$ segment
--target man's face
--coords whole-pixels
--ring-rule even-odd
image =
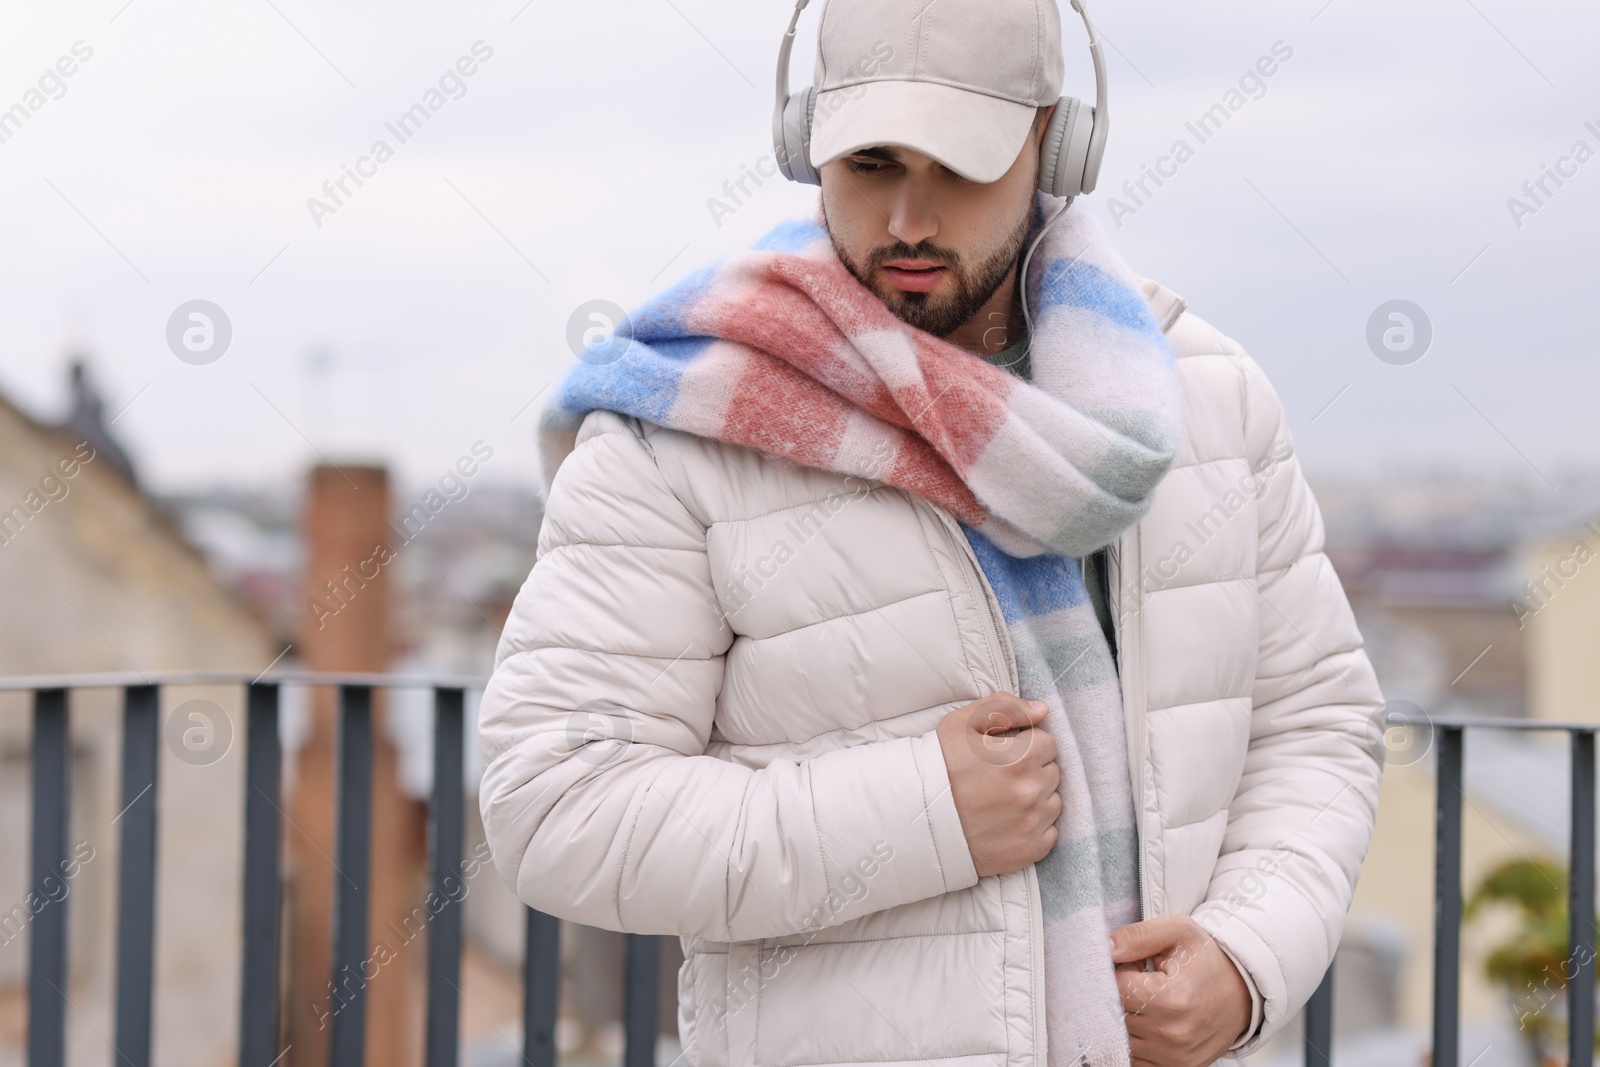
[[[966,180],[926,155],[897,145],[869,148],[821,167],[822,203],[827,229],[837,254],[852,274],[902,320],[935,336],[945,337],[978,314],[1016,265],[1028,231],[1036,185],[1038,136],[1043,125],[1036,124],[1016,161],[998,181],[981,184]]]

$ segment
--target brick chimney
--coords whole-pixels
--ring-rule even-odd
[[[316,671],[383,671],[389,666],[394,641],[391,630],[392,536],[388,529],[390,495],[387,472],[382,467],[318,466],[311,471],[303,518],[306,553],[303,606],[298,623],[297,650],[303,667]],[[291,882],[289,928],[289,987],[285,1005],[287,1067],[327,1067],[332,1018],[346,998],[330,990],[332,909],[336,848],[337,691],[313,690],[310,733],[296,753],[286,832]],[[425,809],[401,793],[396,773],[397,754],[384,729],[384,693],[375,690],[369,930],[365,939],[376,973],[364,984],[367,1062],[392,1067],[415,1067],[421,1060],[425,937],[402,945],[391,932],[422,899],[425,888]]]

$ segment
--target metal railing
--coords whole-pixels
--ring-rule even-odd
[[[372,695],[375,688],[428,688],[434,695],[433,783],[428,816],[428,888],[439,906],[427,928],[425,1059],[426,1067],[454,1067],[458,1063],[464,823],[463,743],[465,692],[483,687],[483,679],[285,671],[254,677],[225,671],[0,678],[0,690],[33,692],[31,890],[47,903],[32,918],[27,981],[27,1062],[30,1067],[62,1067],[67,1013],[67,894],[55,899],[50,881],[69,867],[70,751],[67,693],[74,688],[121,688],[124,697],[119,868],[117,873],[113,1044],[119,1066],[150,1067],[161,687],[241,684],[246,688],[245,818],[243,848],[243,923],[238,1058],[239,1067],[270,1067],[280,1060],[280,897],[282,881],[279,710],[282,685],[329,686],[338,688],[338,723],[333,908],[331,978],[346,999],[330,1019],[329,1062],[333,1067],[360,1067],[365,1055],[364,982],[340,983],[341,976],[358,973],[367,954],[373,750]],[[559,967],[559,922],[527,908],[522,1057],[532,1067],[554,1067]],[[650,1067],[656,1054],[659,939],[629,935],[624,958],[625,1067]]]
[[[1461,976],[1462,860],[1465,732],[1469,729],[1567,733],[1571,760],[1568,953],[1563,970],[1570,966],[1573,973],[1561,976],[1568,984],[1568,1067],[1593,1067],[1596,1030],[1595,994],[1596,788],[1595,734],[1600,724],[1485,717],[1436,717],[1389,714],[1384,724],[1429,730],[1437,762],[1436,785],[1432,1047],[1430,1067],[1461,1067],[1460,980]],[[1304,1049],[1306,1067],[1328,1067],[1332,1061],[1333,1016],[1331,967],[1306,1008]]]
[[[27,1054],[28,1067],[63,1067],[67,1008],[67,896],[52,898],[49,880],[69,865],[70,753],[67,693],[74,688],[121,688],[124,699],[113,1040],[119,1065],[150,1067],[161,687],[243,684],[247,694],[242,962],[238,1060],[240,1067],[271,1067],[280,1060],[280,897],[282,880],[279,710],[282,685],[329,686],[338,689],[336,843],[331,966],[333,980],[359,969],[366,954],[373,751],[372,690],[427,687],[434,695],[433,783],[428,816],[428,887],[442,904],[427,930],[425,1061],[427,1067],[457,1067],[462,933],[460,885],[465,827],[463,765],[465,692],[483,687],[483,678],[282,671],[252,678],[230,671],[0,678],[0,690],[33,693],[31,890],[49,903],[33,916],[28,961]],[[1568,984],[1570,1067],[1593,1067],[1595,1023],[1595,734],[1600,725],[1505,719],[1424,719],[1391,715],[1387,723],[1434,730],[1438,765],[1433,1043],[1433,1067],[1460,1067],[1459,1030],[1462,811],[1464,733],[1467,728],[1567,732],[1571,739],[1572,795],[1569,959],[1576,969]],[[526,910],[522,1059],[532,1067],[554,1067],[559,981],[559,921],[530,908]],[[624,1067],[653,1067],[658,1029],[659,937],[627,934],[624,962]],[[365,1050],[364,983],[354,983],[331,1022],[329,1062],[333,1067],[361,1067]],[[1332,967],[1307,1005],[1304,1020],[1306,1067],[1325,1067],[1333,1061]]]
[[[1573,968],[1568,983],[1568,1067],[1593,1067],[1595,1038],[1596,749],[1595,735],[1600,723],[1577,723],[1490,717],[1440,717],[1389,715],[1389,724],[1432,730],[1437,758],[1432,1048],[1432,1067],[1460,1067],[1460,957],[1462,905],[1462,849],[1465,733],[1467,729],[1567,733],[1570,746],[1569,917],[1567,966]]]

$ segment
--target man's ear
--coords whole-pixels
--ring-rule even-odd
[[[1056,113],[1056,104],[1047,104],[1034,112],[1034,130],[1030,131],[1030,135],[1034,140],[1034,146],[1040,153],[1045,149],[1045,132],[1050,126],[1050,116]]]
[[[1043,150],[1043,140],[1052,115],[1057,105],[1053,104],[1038,108],[1030,134],[1036,150],[1036,158],[1041,158]]]

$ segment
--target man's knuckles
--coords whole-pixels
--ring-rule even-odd
[[[1159,976],[1153,972],[1144,972],[1122,972],[1116,975],[1125,1011],[1141,1014],[1153,1004],[1157,996],[1158,986],[1154,980]]]
[[[1164,1010],[1171,1013],[1173,1018],[1186,1025],[1192,1022],[1200,1005],[1193,982],[1180,980],[1169,984],[1163,1003]]]
[[[1008,784],[1012,804],[1019,809],[1040,810],[1044,808],[1050,792],[1048,785],[1041,775],[1030,774],[1014,776]]]

